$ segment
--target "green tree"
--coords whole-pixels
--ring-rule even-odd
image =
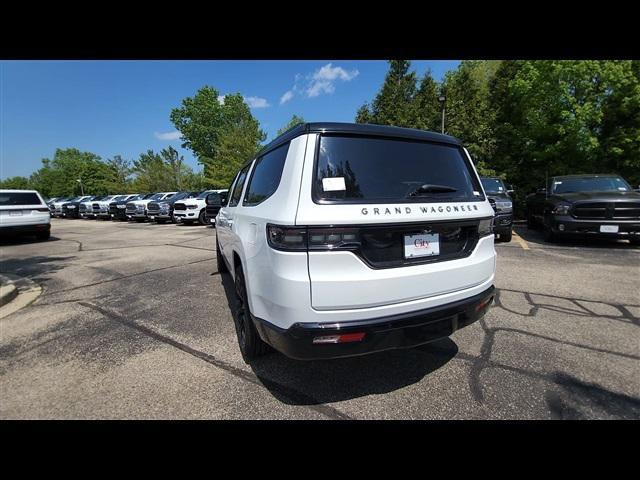
[[[110,192],[127,193],[131,192],[130,176],[132,172],[131,162],[122,158],[119,154],[106,161],[111,173],[111,178],[109,182],[109,188]]]
[[[173,109],[170,116],[171,120],[182,135],[184,142],[182,147],[191,149],[204,168],[203,172],[207,182],[215,186],[227,186],[240,165],[256,154],[266,137],[240,93],[225,96],[223,101],[218,100],[219,92],[213,87],[206,86],[197,91],[195,96],[184,99],[181,107]]]
[[[389,68],[380,91],[372,103],[370,107],[366,104],[359,109],[356,118],[356,122],[398,126],[403,127],[412,127],[416,125],[416,107],[414,99],[417,89],[417,80],[415,72],[409,70],[412,62],[405,60],[390,60]]]
[[[432,131],[440,131],[441,117],[441,107],[438,100],[439,94],[439,86],[432,76],[430,71],[427,71],[420,81],[420,85],[417,91],[414,99],[415,117],[415,122],[411,127]]]
[[[9,177],[3,180],[0,180],[0,188],[7,189],[32,189],[31,184],[29,178],[20,176],[16,176],[12,177]]]
[[[110,183],[113,173],[108,165],[101,161],[99,156],[90,152],[82,152],[74,147],[65,149],[56,149],[53,159],[42,159],[42,168],[30,176],[30,181],[34,188],[47,196],[79,195],[81,191],[80,183],[76,181],[81,178],[84,191],[99,194],[111,193]]]
[[[301,124],[305,123],[305,120],[301,117],[298,116],[294,114],[287,124],[285,126],[278,130],[277,135],[278,136],[299,124]]]
[[[495,124],[494,112],[488,99],[489,85],[499,65],[498,62],[482,61],[463,61],[456,70],[447,72],[443,81],[442,90],[446,97],[445,132],[458,138],[462,141],[475,162],[490,162],[495,148],[493,128]]]

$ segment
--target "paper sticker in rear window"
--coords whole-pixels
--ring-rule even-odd
[[[328,178],[323,178],[322,181],[324,191],[346,191],[346,186],[344,177],[330,177]]]

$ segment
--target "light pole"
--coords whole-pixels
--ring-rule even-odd
[[[441,104],[442,115],[441,128],[441,133],[444,134],[445,128],[445,108],[446,96],[442,93],[438,98],[438,99]]]
[[[81,178],[78,178],[76,181],[80,184],[81,190],[81,195],[84,196],[84,192],[82,183]]]

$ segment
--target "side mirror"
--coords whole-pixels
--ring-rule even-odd
[[[515,191],[512,185],[507,185],[507,193],[509,194],[513,194]]]
[[[218,206],[222,206],[222,203],[220,195],[216,193],[211,193],[207,195],[206,199],[206,203],[207,205]]]

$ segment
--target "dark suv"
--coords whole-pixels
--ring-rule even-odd
[[[228,190],[221,190],[219,191],[212,192],[206,196],[205,220],[208,225],[215,225],[215,218],[222,206],[226,203],[228,192]]]
[[[158,200],[147,203],[147,213],[150,221],[154,221],[158,223],[164,223],[168,221],[175,221],[173,218],[174,204],[176,201],[190,198],[196,198],[201,192],[178,192],[178,193],[165,200]]]
[[[513,191],[509,186],[508,188],[500,177],[481,177],[481,181],[486,194],[495,212],[494,223],[494,233],[498,236],[498,240],[502,242],[510,242],[512,238],[513,210],[513,201],[510,195]]]
[[[552,241],[562,236],[579,235],[623,239],[629,239],[631,243],[640,244],[640,193],[634,191],[624,179],[614,174],[599,174],[597,175],[572,175],[551,177],[545,189],[541,188],[535,193],[528,195],[526,199],[526,215],[529,228],[542,227],[546,241]]]

